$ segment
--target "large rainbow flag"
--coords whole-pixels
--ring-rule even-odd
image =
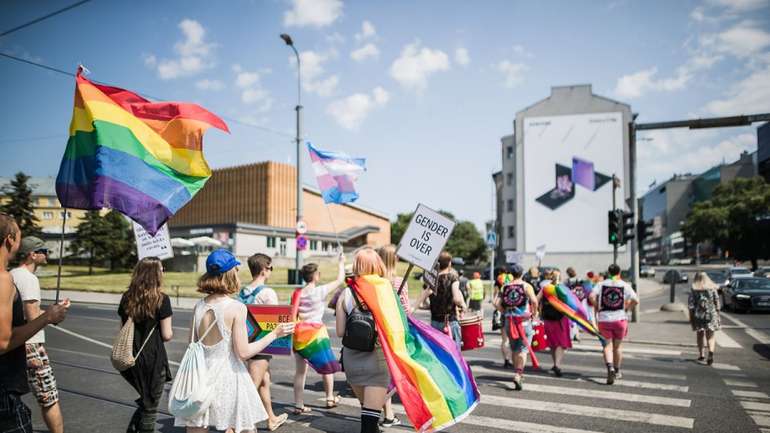
[[[79,68],[76,78],[76,89],[69,138],[56,181],[57,195],[63,207],[81,209],[113,208],[131,218],[153,234],[200,190],[211,175],[211,171],[203,156],[202,147],[203,133],[211,126],[229,132],[227,126],[220,118],[196,104],[175,102],[151,102],[132,92],[119,88],[96,84],[83,77]]]
[[[332,374],[341,371],[341,367],[332,348],[326,325],[321,323],[296,322],[293,338],[293,343],[294,351],[307,361],[308,364],[319,374]]]
[[[470,369],[453,340],[447,335],[405,314],[398,297],[388,280],[376,275],[368,275],[349,280],[350,285],[374,316],[379,339],[393,382],[410,421],[417,431],[438,431],[456,424],[471,413],[480,400],[480,395]]]
[[[555,285],[551,284],[543,288],[543,293],[550,305],[563,314],[582,328],[599,339],[603,346],[607,342],[601,335],[599,331],[588,318],[588,315],[582,303],[568,287],[562,284]]]

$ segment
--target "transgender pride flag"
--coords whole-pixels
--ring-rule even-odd
[[[325,203],[333,203],[342,204],[355,201],[359,196],[355,189],[355,182],[360,174],[366,170],[364,158],[353,158],[343,153],[315,149],[308,141],[307,145],[315,175]]]

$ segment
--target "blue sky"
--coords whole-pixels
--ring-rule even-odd
[[[491,174],[501,166],[500,137],[511,133],[515,112],[549,95],[551,86],[590,83],[597,94],[630,103],[642,122],[770,111],[770,0],[645,1],[481,2],[424,0],[380,2],[317,0],[115,2],[96,0],[0,39],[0,51],[71,72],[82,62],[91,72],[90,78],[163,99],[196,102],[226,118],[232,134],[211,130],[205,138],[205,154],[214,168],[268,160],[294,163],[293,135],[297,77],[292,53],[277,36],[289,32],[302,55],[305,136],[318,147],[368,158],[368,172],[359,180],[360,203],[392,215],[413,209],[420,201],[481,225],[493,215]],[[74,79],[0,58],[0,90],[4,96],[1,177],[21,170],[36,176],[55,176],[65,146],[72,105]],[[735,160],[742,150],[756,150],[755,127],[702,131],[674,130],[644,133],[639,146],[639,191],[643,193],[653,180],[663,181],[674,173],[703,171],[718,162]],[[0,8],[0,32],[72,3],[68,0],[43,2],[5,1]],[[315,183],[310,170],[304,173],[306,183]]]

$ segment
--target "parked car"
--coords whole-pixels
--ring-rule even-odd
[[[671,269],[664,274],[663,281],[664,284],[670,284],[673,282],[677,284],[680,283],[688,283],[688,278],[685,273],[675,269]]]
[[[759,310],[770,311],[770,279],[754,277],[743,277],[734,279],[722,292],[721,298],[723,309],[738,312],[746,312],[750,310]]]
[[[719,287],[720,294],[723,289],[728,283],[729,281],[727,272],[723,271],[706,271],[707,276]]]
[[[724,285],[726,286],[730,284],[734,280],[738,278],[750,277],[754,276],[753,275],[750,270],[744,267],[731,267],[726,270],[727,275],[727,279]]]
[[[756,277],[765,278],[770,278],[770,267],[765,266],[767,267],[761,267],[757,269],[754,273],[755,278]]]
[[[639,270],[640,277],[647,278],[654,278],[655,276],[655,269],[650,266],[646,265],[644,265],[640,267],[640,272]]]

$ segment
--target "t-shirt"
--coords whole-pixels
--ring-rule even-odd
[[[254,286],[244,285],[238,295],[238,299],[243,303],[257,305],[278,305],[279,303],[276,292],[272,288],[262,285]],[[253,293],[257,291],[256,295]]]
[[[591,294],[595,296],[599,307],[597,319],[600,322],[607,322],[627,320],[627,315],[625,311],[625,303],[630,300],[637,300],[638,298],[630,284],[620,279],[609,279],[598,283],[592,290]]]
[[[456,320],[456,311],[452,289],[453,283],[459,282],[456,274],[452,272],[446,272],[438,275],[436,287],[433,292],[429,297],[430,301],[431,320],[437,321]]]
[[[298,313],[299,320],[311,323],[323,323],[323,316],[326,306],[325,300],[331,288],[330,284],[318,286],[310,288],[303,288],[300,295]]]
[[[9,271],[17,288],[21,296],[22,302],[34,301],[41,302],[41,290],[38,277],[31,272],[25,267],[19,267]],[[44,329],[42,329],[26,342],[27,344],[40,343],[45,343],[45,338]],[[27,318],[28,322],[32,318]]]

